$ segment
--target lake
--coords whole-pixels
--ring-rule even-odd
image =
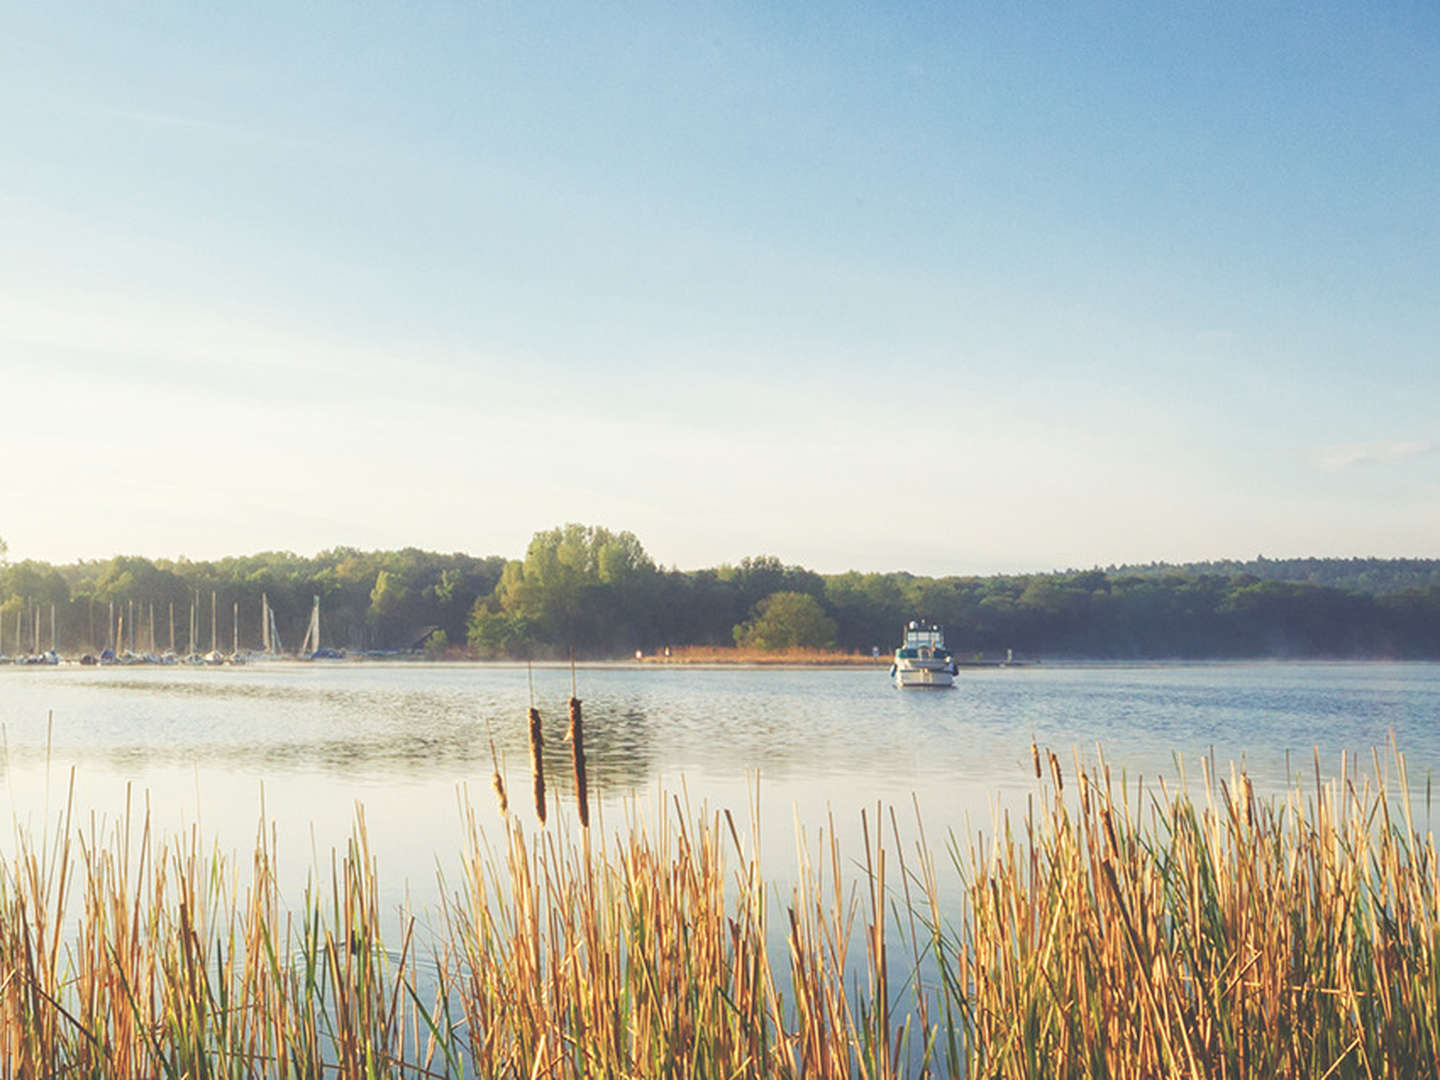
[[[1440,763],[1440,665],[1384,663],[1209,663],[1043,666],[963,670],[953,691],[897,691],[882,667],[851,669],[752,669],[603,665],[578,668],[593,792],[611,826],[634,804],[645,814],[659,791],[685,792],[692,804],[761,814],[765,869],[781,882],[794,864],[794,823],[816,830],[831,810],[843,843],[857,832],[861,809],[892,804],[906,822],[918,803],[931,839],[989,827],[995,807],[1020,808],[1034,787],[1031,738],[1057,751],[1069,774],[1075,750],[1093,763],[1099,745],[1118,776],[1175,777],[1174,754],[1183,755],[1194,787],[1205,754],[1222,767],[1243,760],[1259,791],[1284,789],[1288,768],[1312,776],[1315,747],[1327,774],[1338,770],[1342,750],[1359,755],[1364,768],[1392,733],[1409,760],[1412,791],[1423,810],[1427,778]],[[286,868],[298,876],[348,838],[360,804],[388,897],[434,901],[436,865],[448,869],[461,848],[457,800],[467,787],[483,821],[497,820],[490,781],[492,739],[508,776],[512,805],[532,822],[525,715],[533,676],[523,665],[261,663],[239,668],[0,668],[5,795],[18,822],[33,829],[56,819],[73,766],[75,812],[112,822],[147,800],[155,827],[173,836],[195,824],[222,849],[248,853],[262,811],[277,823]],[[535,667],[533,697],[545,720],[548,771],[565,819],[574,820],[565,709],[572,682],[568,667]]]

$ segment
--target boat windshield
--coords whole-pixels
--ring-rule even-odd
[[[944,648],[944,638],[942,630],[936,625],[923,625],[912,621],[906,628],[904,644],[904,648],[918,648],[922,647],[937,648]]]

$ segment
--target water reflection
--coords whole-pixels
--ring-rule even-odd
[[[1133,773],[1172,773],[1175,754],[1243,759],[1262,789],[1283,788],[1290,765],[1318,748],[1324,762],[1337,761],[1341,749],[1365,755],[1393,732],[1419,784],[1440,758],[1440,667],[1423,664],[1240,664],[1077,667],[967,672],[954,692],[900,693],[878,671],[688,670],[593,666],[578,671],[592,787],[615,798],[682,777],[732,792],[751,775],[809,805],[850,804],[917,793],[946,813],[999,792],[1030,790],[1030,739],[1093,760],[1098,746]],[[151,669],[0,670],[0,723],[4,724],[6,769],[15,775],[47,760],[124,777],[175,769],[275,780],[290,774],[323,790],[359,783],[372,792],[419,783],[489,780],[492,741],[513,783],[528,770],[525,712],[532,691],[545,723],[547,772],[554,790],[571,792],[570,748],[564,737],[571,674],[566,669],[509,667],[274,664],[223,670]]]
[[[861,851],[860,811],[894,805],[904,833],[918,806],[929,841],[941,854],[953,836],[962,851],[1007,808],[1021,815],[1034,786],[1030,740],[1056,749],[1069,777],[1073,753],[1093,763],[1101,745],[1117,777],[1174,777],[1179,754],[1198,778],[1200,755],[1212,755],[1220,766],[1243,758],[1260,794],[1284,790],[1291,770],[1308,774],[1316,746],[1326,775],[1337,771],[1342,749],[1359,756],[1361,768],[1392,733],[1408,757],[1418,821],[1425,820],[1424,786],[1440,760],[1440,664],[1107,666],[966,672],[953,692],[898,692],[880,671],[686,670],[589,666],[577,672],[596,817],[610,829],[653,818],[661,792],[683,794],[693,808],[732,809],[743,834],[754,807],[761,824],[761,868],[783,897],[793,879],[797,828],[816,851],[832,820],[847,860]],[[220,850],[247,853],[262,813],[275,823],[284,857],[286,895],[299,898],[332,847],[343,851],[362,805],[388,905],[425,907],[438,901],[437,866],[456,881],[465,791],[485,828],[499,823],[489,786],[492,739],[508,778],[512,805],[532,830],[526,717],[532,678],[523,667],[261,665],[225,670],[0,669],[0,724],[4,728],[3,796],[19,821],[52,829],[73,766],[77,822],[91,812],[113,822],[131,798],[149,803],[157,833],[177,835],[197,823]],[[575,830],[570,747],[565,738],[570,671],[537,667],[533,694],[545,724],[547,784],[559,807],[548,828]]]

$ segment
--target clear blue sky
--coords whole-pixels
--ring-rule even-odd
[[[1193,558],[1304,555],[1440,555],[1440,11],[1432,3],[1188,5],[558,5],[477,3],[417,5],[6,5],[0,15],[0,451],[0,529],[14,557],[210,556],[277,548],[414,546],[519,556],[532,531],[572,520],[634,530],[657,560],[690,568],[766,552],[816,568],[962,573]]]

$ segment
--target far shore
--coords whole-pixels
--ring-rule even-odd
[[[891,659],[889,655],[874,656],[866,653],[802,648],[766,650],[711,646],[686,646],[649,653],[638,653],[632,662],[653,665],[857,667],[868,667],[889,663]]]

